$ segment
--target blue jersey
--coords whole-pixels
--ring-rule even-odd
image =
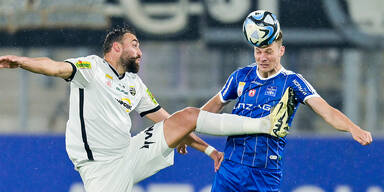
[[[291,124],[299,103],[304,103],[307,98],[319,96],[309,83],[300,75],[283,68],[273,76],[264,79],[257,71],[257,65],[253,64],[252,65],[239,69],[232,73],[224,86],[220,92],[220,97],[223,103],[237,99],[237,101],[231,113],[254,118],[259,118],[269,115],[271,110],[280,100],[283,95],[288,86],[293,88],[296,102],[295,111],[287,123]],[[264,134],[249,135],[231,136],[227,138],[225,149],[225,159],[230,160],[245,165],[253,167],[277,170],[281,170],[281,160],[283,156],[283,150],[286,143],[286,138],[278,138]]]

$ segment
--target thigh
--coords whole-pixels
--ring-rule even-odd
[[[134,169],[132,170],[134,179],[134,184],[148,177],[169,166],[173,165],[174,161],[174,149],[168,147],[164,135],[163,122],[159,122],[141,132],[132,138],[130,145],[130,151],[125,155],[130,158],[134,158]]]

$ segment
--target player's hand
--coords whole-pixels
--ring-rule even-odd
[[[17,68],[21,66],[19,65],[21,65],[19,61],[20,57],[11,55],[6,55],[8,56],[1,56],[0,59],[0,68]]]
[[[177,148],[177,152],[183,155],[187,154],[188,153],[187,149],[187,145],[183,143],[182,143],[178,145]]]
[[[371,143],[372,143],[373,140],[370,132],[368,131],[363,130],[363,129],[358,128],[356,129],[352,129],[351,132],[353,139],[360,143],[362,145],[367,145]]]
[[[214,150],[210,155],[210,156],[214,161],[214,169],[216,173],[219,169],[223,160],[224,160],[224,153],[220,152],[221,151]]]

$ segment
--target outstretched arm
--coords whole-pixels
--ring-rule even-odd
[[[3,68],[19,68],[19,67],[32,72],[45,75],[59,77],[66,79],[70,77],[72,73],[73,69],[71,65],[69,63],[63,62],[58,62],[46,57],[36,58],[24,57],[9,55],[5,56],[1,56],[0,59],[0,69]]]
[[[214,167],[216,172],[218,170],[223,159],[223,153],[218,151],[210,146],[204,141],[196,135],[194,133],[190,133],[190,134],[186,136],[181,140],[179,145],[177,147],[177,151],[181,154],[186,154],[187,152],[186,145],[188,145],[197,150],[205,153],[214,160]],[[153,113],[146,115],[146,117],[156,123],[161,121],[169,117],[171,115],[162,108],[161,109]]]
[[[205,104],[201,107],[202,110],[214,113],[218,113],[221,112],[226,104],[227,103],[222,103],[220,98],[219,93],[213,97]]]
[[[324,119],[325,121],[336,129],[342,131],[346,131],[351,133],[353,138],[362,145],[367,145],[371,143],[372,142],[372,138],[371,133],[362,129],[351,121],[348,117],[346,117],[343,113],[329,105],[325,100],[319,97],[315,97],[308,99],[306,102],[312,109],[314,111]]]

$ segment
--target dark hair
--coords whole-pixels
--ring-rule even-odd
[[[124,35],[124,34],[129,33],[135,35],[136,35],[134,30],[130,27],[128,26],[124,26],[122,27],[118,27],[113,29],[107,34],[103,44],[103,53],[104,55],[110,51],[114,42],[118,42],[121,41]]]

